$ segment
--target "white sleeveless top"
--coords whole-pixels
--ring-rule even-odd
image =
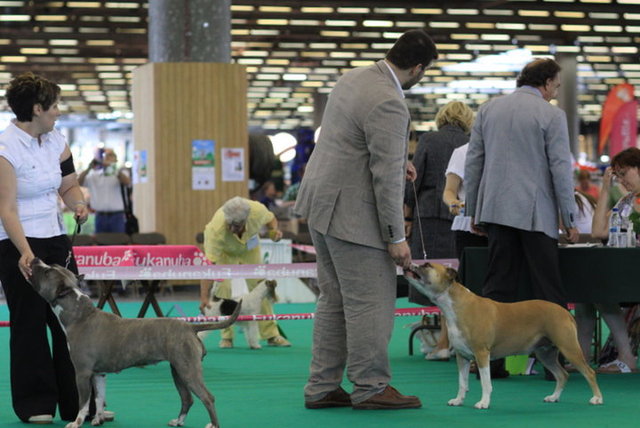
[[[56,129],[41,136],[42,144],[38,144],[38,139],[33,137],[19,128],[12,122],[0,136],[0,156],[6,159],[13,166],[16,177],[17,187],[17,206],[19,218],[26,236],[36,238],[46,238],[65,234],[59,213],[58,200],[58,189],[61,183],[60,157],[66,146],[66,138]],[[0,221],[0,240],[7,239],[8,235]]]

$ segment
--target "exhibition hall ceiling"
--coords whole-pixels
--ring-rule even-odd
[[[232,61],[246,66],[248,81],[248,120],[251,128],[288,129],[314,125],[314,108],[342,73],[354,67],[370,64],[381,58],[400,34],[408,29],[423,28],[435,39],[441,56],[421,81],[406,97],[417,130],[430,129],[437,108],[451,100],[462,100],[474,108],[493,96],[513,90],[518,70],[533,56],[575,55],[579,67],[577,72],[579,111],[582,122],[593,123],[599,119],[603,102],[610,88],[619,83],[628,82],[640,87],[640,0],[421,1],[295,0],[233,0],[231,4],[232,26]],[[90,115],[94,117],[130,117],[132,70],[148,62],[147,36],[149,1],[10,1],[0,0],[0,84],[4,87],[11,77],[23,71],[42,73],[62,85],[64,112]],[[9,109],[3,100],[0,109]]]

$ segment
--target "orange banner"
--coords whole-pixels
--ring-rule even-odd
[[[634,100],[634,89],[633,85],[625,83],[626,84],[620,84],[611,89],[606,99],[603,107],[600,127],[598,151],[601,155],[609,140],[617,113],[623,105]]]

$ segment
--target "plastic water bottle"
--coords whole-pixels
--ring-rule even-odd
[[[608,241],[607,246],[612,247],[622,247],[623,236],[625,238],[627,236],[622,234],[622,219],[620,215],[619,210],[616,206],[612,209],[612,213],[609,220],[609,237]]]

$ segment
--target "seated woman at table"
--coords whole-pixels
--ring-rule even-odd
[[[212,219],[206,226],[204,232],[204,248],[207,258],[214,264],[262,264],[258,233],[264,225],[268,228],[270,240],[279,241],[282,237],[282,232],[278,229],[276,217],[262,203],[239,197],[234,197],[226,202],[221,208],[216,211]],[[276,321],[260,321],[259,328],[261,338],[267,340],[268,346],[288,347],[292,344],[280,334]],[[215,293],[217,297],[230,299],[232,293],[230,280],[224,280],[218,286]],[[220,348],[233,348],[233,329],[229,327],[221,332]],[[201,310],[208,305],[210,289],[212,281],[201,281]],[[261,314],[268,315],[273,314],[273,307],[268,300],[264,299],[261,306]],[[258,285],[259,279],[246,279],[249,292]]]
[[[611,166],[605,170],[601,189],[593,217],[591,235],[596,238],[607,239],[609,230],[609,219],[611,212],[608,201],[613,179],[617,178],[629,193],[620,198],[616,205],[623,217],[628,218],[632,212],[640,212],[640,205],[637,197],[640,192],[640,148],[630,148],[620,152],[612,159]],[[627,373],[636,371],[636,359],[631,350],[629,337],[621,309],[618,304],[577,304],[576,309],[576,319],[578,326],[578,333],[581,346],[587,358],[592,336],[595,319],[595,310],[599,310],[610,330],[618,352],[618,358],[602,366],[597,371],[601,373]]]

